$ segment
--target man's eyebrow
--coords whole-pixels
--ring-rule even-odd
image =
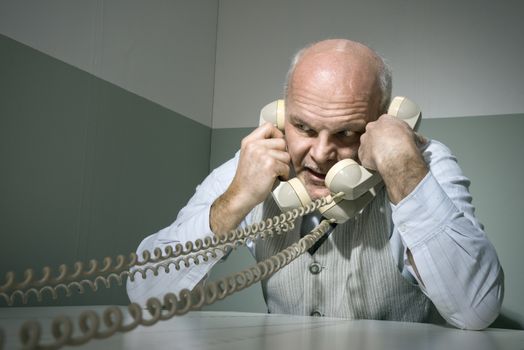
[[[304,119],[299,116],[294,114],[290,114],[289,117],[291,122],[297,123],[298,122],[305,125],[309,127],[310,126]]]
[[[349,129],[353,131],[361,132],[365,131],[366,126],[366,122],[362,120],[354,120],[347,122],[345,125],[345,129],[347,130]]]
[[[351,120],[342,122],[341,127],[336,131],[338,132],[350,130],[351,131],[363,133],[365,131],[366,123],[364,120]],[[313,129],[310,123],[306,121],[298,115],[294,114],[289,114],[289,119],[291,123],[299,123],[303,125]]]
[[[337,132],[350,131],[355,132],[362,133],[365,131],[366,123],[365,121],[357,120],[351,120],[340,124],[342,125],[338,128],[334,130]]]

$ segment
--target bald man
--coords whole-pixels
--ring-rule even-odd
[[[213,235],[220,236],[235,228],[251,224],[280,213],[270,193],[277,178],[286,179],[293,175],[300,179],[311,198],[316,199],[330,194],[324,182],[327,171],[338,161],[350,158],[379,173],[385,184],[370,204],[355,217],[336,227],[316,250],[302,255],[272,277],[261,282],[268,312],[305,315],[441,323],[446,322],[463,329],[483,329],[498,316],[503,296],[503,273],[495,251],[475,216],[468,188],[469,180],[463,176],[455,157],[438,141],[421,139],[404,121],[385,114],[391,97],[391,74],[381,58],[365,45],[348,40],[338,39],[318,42],[303,49],[295,56],[287,76],[285,94],[285,125],[284,133],[268,123],[259,127],[242,140],[240,151],[232,159],[213,171],[204,181],[172,225],[145,239],[138,248],[138,253]],[[157,277],[127,282],[130,300],[144,304],[150,296],[162,297],[165,293],[194,288],[221,257]],[[294,229],[286,234],[250,243],[249,248],[257,261],[264,260],[300,239],[303,230],[319,220],[317,213],[299,220]]]

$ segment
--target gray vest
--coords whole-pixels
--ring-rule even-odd
[[[321,315],[354,319],[369,319],[423,322],[442,322],[432,303],[418,288],[410,283],[401,275],[390,249],[389,240],[391,229],[391,210],[383,189],[381,190],[373,202],[359,215],[342,225],[338,225],[328,238],[312,256],[307,252],[267,280],[262,281],[263,294],[270,313],[279,313],[303,315]],[[255,254],[257,261],[265,260],[300,239],[301,218],[295,223],[295,229],[286,234],[263,240],[257,240]],[[268,198],[255,214],[256,219],[271,217],[281,213],[272,198]]]

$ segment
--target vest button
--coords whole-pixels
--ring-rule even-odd
[[[310,316],[317,317],[321,317],[322,315],[320,311],[316,310],[312,312],[311,312]]]
[[[321,265],[319,263],[315,262],[309,266],[309,271],[313,274],[315,275],[320,273],[322,269]]]

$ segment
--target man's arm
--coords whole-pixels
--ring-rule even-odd
[[[405,122],[397,118],[388,115],[384,115],[376,121],[367,124],[366,131],[361,137],[361,145],[359,149],[359,157],[364,167],[378,171],[382,177],[390,200],[395,205],[412,192],[414,188],[418,185],[428,172],[428,168],[422,156],[417,143],[417,136]]]
[[[475,217],[471,196],[468,190],[469,181],[462,173],[456,161],[447,148],[438,142],[432,141],[425,154],[431,170],[414,191],[395,206],[393,210],[393,221],[406,248],[411,253],[416,277],[422,290],[433,302],[443,317],[450,323],[460,328],[471,329],[481,329],[490,325],[499,313],[503,298],[504,276],[494,248],[487,238],[481,225]]]
[[[137,253],[141,256],[142,251],[147,250],[151,252],[156,248],[164,249],[168,245],[173,246],[215,235],[221,236],[238,227],[252,209],[266,198],[271,190],[277,176],[287,177],[289,173],[289,164],[290,160],[282,133],[270,124],[265,124],[255,130],[242,140],[241,149],[235,158],[214,171],[204,181],[197,189],[196,193],[181,211],[173,224],[157,233],[148,237],[140,244]],[[168,292],[176,293],[182,289],[193,289],[206,275],[214,265],[223,255],[219,254],[215,259],[211,257],[206,261],[176,270],[172,267],[168,274],[161,267],[157,277],[149,270],[146,280],[136,273],[134,283],[128,280],[127,287],[128,295],[132,301],[143,304],[152,296],[159,298]]]
[[[494,249],[484,233],[474,214],[474,209],[468,189],[469,181],[463,175],[455,159],[446,147],[433,141],[424,154],[417,150],[414,133],[386,117],[381,122],[370,126],[366,132],[371,131],[363,140],[362,161],[364,165],[375,166],[383,176],[393,208],[393,221],[406,249],[405,254],[407,265],[412,267],[412,273],[417,280],[422,290],[433,302],[443,317],[450,323],[460,328],[473,329],[481,329],[487,327],[498,316],[503,296],[503,273]],[[380,157],[369,156],[385,148]],[[395,140],[389,139],[383,134],[387,131],[387,135],[395,135]],[[382,137],[379,143],[376,137]]]
[[[255,206],[264,201],[272,189],[277,177],[287,178],[290,171],[290,157],[286,150],[286,144],[282,132],[268,122],[252,132],[242,140],[238,168],[232,181],[227,190],[211,205],[210,220],[210,229],[218,235],[222,235],[237,227],[243,219]]]

